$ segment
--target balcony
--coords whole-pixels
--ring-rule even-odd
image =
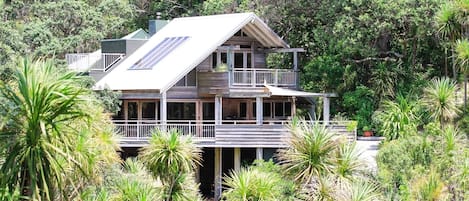
[[[297,83],[297,74],[293,70],[285,69],[267,69],[245,68],[247,69],[241,68],[235,68],[232,72],[232,81],[231,86],[252,87],[263,87],[265,83],[272,86],[281,87],[295,87]]]
[[[179,131],[182,135],[191,136],[194,142],[201,147],[286,147],[285,140],[290,135],[288,125],[292,122],[276,120],[266,121],[261,125],[257,125],[254,120],[244,120],[230,121],[224,120],[221,125],[215,125],[213,121],[172,121],[162,122],[153,120],[151,121],[145,121],[115,120],[116,133],[120,136],[119,140],[122,147],[139,147],[147,144],[152,133],[155,129],[168,130],[174,129]],[[347,126],[351,122],[347,121],[330,121],[326,126],[333,132],[345,136],[351,141],[356,140],[356,130],[348,131]]]
[[[236,68],[232,70],[224,72],[197,72],[198,86],[198,91],[200,96],[212,94],[229,93],[231,89],[243,89],[247,90],[251,89],[254,90],[263,88],[265,84],[278,87],[287,88],[296,88],[297,85],[298,73],[291,69],[276,69],[254,68]]]
[[[111,69],[111,68],[125,57],[125,54],[117,53],[102,53],[96,52],[94,53],[88,53],[70,54],[66,54],[66,59],[69,69],[77,71],[89,71],[106,72]]]

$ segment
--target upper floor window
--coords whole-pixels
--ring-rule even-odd
[[[241,30],[239,31],[234,34],[234,36],[241,37],[250,37],[243,31]]]
[[[197,79],[196,76],[196,70],[194,69],[191,71],[174,85],[176,86],[180,86],[185,87],[192,86],[196,86]]]

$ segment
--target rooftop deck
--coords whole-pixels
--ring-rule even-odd
[[[266,121],[261,125],[257,125],[255,121],[245,120],[240,120],[236,121],[223,121],[221,125],[215,125],[213,121],[168,121],[165,123],[157,121],[114,121],[117,131],[120,136],[119,140],[121,147],[140,147],[147,144],[153,130],[158,129],[168,130],[175,129],[184,135],[190,135],[196,144],[201,147],[286,147],[285,140],[289,137],[290,133],[288,127],[289,121]],[[346,126],[351,122],[345,121],[329,121],[326,125],[331,131],[340,135],[344,135],[351,141],[356,140],[356,130],[348,131]]]

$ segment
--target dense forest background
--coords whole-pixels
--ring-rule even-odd
[[[16,55],[33,55],[37,57],[57,58],[57,63],[64,63],[63,58],[66,53],[94,51],[99,48],[99,39],[120,37],[139,28],[147,29],[148,19],[155,19],[158,11],[163,19],[172,19],[177,17],[239,12],[254,12],[293,47],[303,47],[308,51],[301,55],[301,84],[303,89],[316,92],[336,92],[340,97],[332,101],[332,113],[342,117],[358,120],[360,128],[374,125],[373,114],[384,100],[394,100],[397,95],[410,96],[421,93],[423,87],[431,78],[446,76],[462,82],[463,76],[454,60],[452,43],[455,39],[449,35],[441,34],[441,27],[438,23],[438,12],[442,6],[443,0],[397,0],[393,1],[377,0],[340,0],[334,1],[312,0],[209,0],[205,1],[183,0],[178,1],[170,0],[159,1],[141,0],[68,0],[64,1],[18,0],[4,0],[0,5],[0,66],[2,66],[2,79],[8,79],[8,66]],[[274,55],[271,60],[274,64],[288,66],[291,58]]]

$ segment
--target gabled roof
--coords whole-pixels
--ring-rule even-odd
[[[259,18],[254,13],[240,13],[238,14],[231,14],[195,17],[177,18],[172,21],[153,36],[141,47],[96,83],[94,89],[101,89],[108,86],[111,90],[155,90],[161,93],[167,90],[199,64],[220,46],[233,36],[237,32],[242,29],[250,36],[256,39],[265,47],[278,48],[288,48],[288,45],[276,34]],[[143,62],[148,63],[153,66],[147,66],[136,69],[131,67],[136,64],[140,64],[156,48],[169,39],[187,37],[187,40],[179,44],[169,52],[157,53],[162,55],[156,55],[160,60],[156,62]]]

